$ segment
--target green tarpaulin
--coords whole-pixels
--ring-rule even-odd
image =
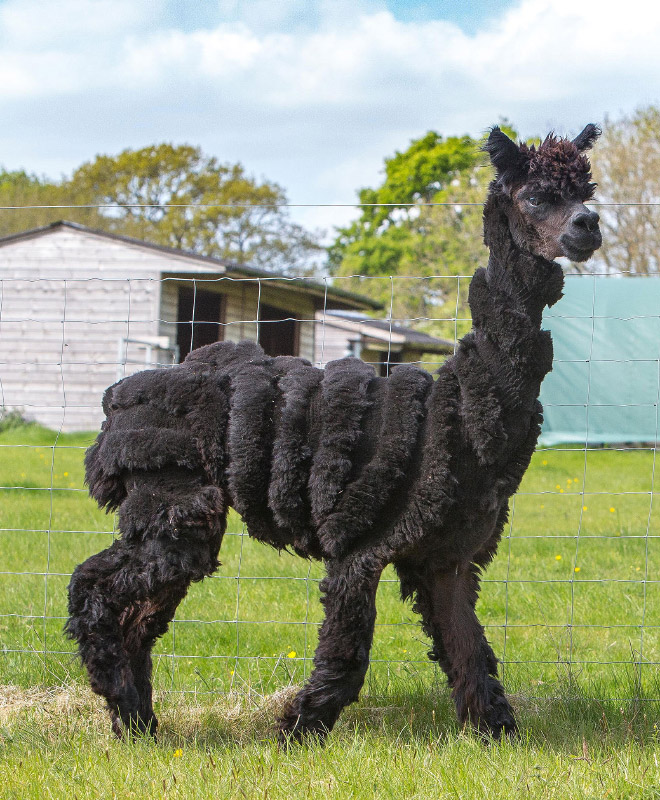
[[[585,276],[566,276],[564,296],[553,308],[546,309],[543,327],[552,332],[554,351],[554,369],[544,380],[541,392],[545,420],[541,440],[541,444],[577,443],[590,444],[654,442],[658,440],[658,401],[660,393],[660,277]]]

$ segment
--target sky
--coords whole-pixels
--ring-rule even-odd
[[[100,153],[112,154],[158,142],[191,143],[224,162],[240,161],[251,175],[280,183],[292,204],[311,206],[291,209],[296,221],[329,231],[353,217],[357,190],[381,181],[383,160],[431,128],[445,135],[478,134],[507,117],[523,137],[545,134],[549,129],[574,136],[588,122],[600,122],[660,101],[660,5],[643,0],[580,2],[571,0],[173,0],[0,0],[0,165],[57,178]]]

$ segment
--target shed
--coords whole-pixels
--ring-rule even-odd
[[[357,311],[328,310],[317,313],[317,330],[315,338],[315,362],[322,363],[349,355],[353,355],[377,366],[380,375],[387,375],[396,364],[415,362],[423,366],[437,367],[455,348],[454,341],[434,337],[388,320],[377,320]]]
[[[373,300],[309,279],[284,276],[88,228],[68,222],[60,222],[0,239],[0,404],[6,409],[20,409],[26,417],[61,431],[95,430],[103,419],[99,403],[106,387],[124,376],[145,368],[166,367],[182,360],[191,349],[217,340],[257,339],[270,355],[290,354],[315,359],[315,316],[320,309],[363,310],[380,308]]]

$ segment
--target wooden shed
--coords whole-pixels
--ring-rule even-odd
[[[373,364],[379,374],[385,377],[396,364],[415,363],[429,370],[437,368],[455,349],[455,341],[434,337],[386,319],[375,319],[357,311],[335,310],[326,309],[317,313],[316,349],[315,362],[321,363],[351,355]]]
[[[104,388],[124,376],[145,368],[166,367],[181,361],[190,350],[216,340],[258,340],[270,355],[289,354],[315,359],[316,313],[323,309],[378,309],[374,301],[310,279],[292,278],[96,230],[68,222],[57,223],[0,239],[0,403],[4,409],[19,409],[26,417],[58,431],[95,430],[103,419],[100,404]]]

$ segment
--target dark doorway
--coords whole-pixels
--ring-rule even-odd
[[[224,330],[222,324],[224,313],[224,296],[216,293],[185,286],[179,287],[177,321],[177,343],[179,350],[179,360],[182,361],[191,350],[223,339]]]
[[[378,360],[375,365],[379,375],[382,377],[388,377],[391,373],[393,368],[402,362],[393,360],[397,354],[386,351],[378,351]]]
[[[261,304],[259,314],[259,334],[258,339],[266,354],[271,356],[286,355],[298,355],[298,321],[291,318],[291,313],[266,305]]]

